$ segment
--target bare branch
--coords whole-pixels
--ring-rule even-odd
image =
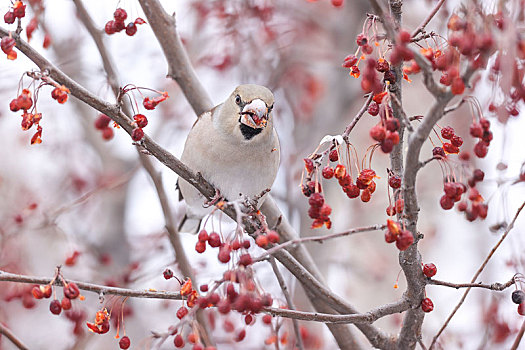
[[[327,240],[342,237],[359,233],[380,230],[384,229],[387,226],[383,224],[377,224],[371,226],[356,228],[347,230],[342,232],[325,235],[312,236],[293,239],[285,242],[281,244],[276,245],[269,249],[265,252],[259,257],[253,260],[256,261],[260,261],[264,260],[267,256],[272,255],[277,251],[288,247],[292,245],[305,243],[308,242],[315,242],[322,243]]]
[[[390,304],[386,304],[362,314],[340,315],[334,315],[282,309],[274,308],[265,308],[264,311],[276,316],[290,318],[307,321],[315,321],[319,322],[340,324],[344,323],[361,324],[372,323],[381,318],[389,315],[406,311],[410,306],[408,300],[403,299]]]
[[[421,32],[424,30],[424,29],[437,13],[446,0],[440,0],[435,6],[434,8],[413,33],[412,33],[411,37],[414,38]]]
[[[517,336],[510,349],[511,350],[517,350],[523,336],[525,332],[525,321],[524,321]]]
[[[287,307],[291,310],[295,310],[295,307],[283,277],[276,263],[274,258],[269,259],[273,271],[277,279],[287,303]],[[299,329],[299,325],[296,319],[292,319],[295,336],[297,346],[300,350],[304,350],[304,347],[301,334]]]
[[[507,236],[512,229],[520,213],[525,206],[525,202],[524,201],[518,209],[513,219],[507,227],[504,233],[500,239],[492,249],[472,278],[471,283],[475,282],[490,260],[498,248]],[[438,338],[443,332],[449,323],[452,318],[464,302],[472,287],[468,287],[467,289],[458,303],[437,333],[433,338],[429,349],[433,348]]]
[[[77,285],[79,289],[100,294],[104,294],[143,298],[163,299],[176,300],[183,300],[183,297],[177,292],[149,290],[134,290],[123,288],[112,287],[84,282],[71,280],[68,280],[69,283],[73,282]],[[53,282],[53,285],[64,286],[60,278],[56,278],[36,277],[5,272],[0,270],[0,281],[4,281],[21,283],[45,285]]]
[[[426,282],[430,285],[436,285],[449,287],[457,289],[462,288],[483,288],[496,291],[502,291],[511,286],[515,284],[515,276],[513,276],[508,282],[504,283],[498,283],[498,282],[491,284],[484,284],[480,282],[478,283],[459,283],[459,284],[443,281],[432,279],[430,279]]]
[[[368,106],[369,106],[373,99],[373,94],[370,94],[364,104],[351,122],[346,128],[342,135],[343,139],[348,143],[348,137],[350,133],[356,125],[362,116],[367,110]]]
[[[10,329],[5,326],[0,322],[0,334],[2,334],[6,336],[18,349],[23,350],[27,350],[29,349]]]

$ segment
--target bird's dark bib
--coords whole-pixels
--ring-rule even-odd
[[[263,129],[261,128],[252,128],[242,123],[240,123],[240,130],[245,139],[248,140],[252,139],[255,136],[262,132]]]

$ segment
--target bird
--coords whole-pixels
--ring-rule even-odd
[[[241,198],[259,196],[265,189],[270,189],[276,177],[280,162],[280,145],[278,135],[274,127],[274,119],[272,113],[274,105],[274,95],[267,87],[253,84],[238,85],[225,101],[199,116],[188,134],[180,160],[194,171],[199,173],[219,191],[221,197],[232,202]],[[186,213],[179,226],[179,232],[198,233],[202,218],[212,211],[205,206],[206,198],[190,184],[181,178],[178,179],[179,199],[184,199],[186,203]],[[266,194],[257,201],[258,209],[265,200]]]

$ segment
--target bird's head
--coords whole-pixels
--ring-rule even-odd
[[[246,140],[250,140],[257,135],[271,132],[272,126],[271,114],[274,102],[274,97],[271,91],[264,86],[249,84],[238,86],[228,98],[221,108],[220,116],[221,122],[226,129],[234,135],[238,135]]]

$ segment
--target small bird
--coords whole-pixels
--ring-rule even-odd
[[[198,172],[219,191],[221,196],[230,201],[236,200],[245,196],[252,198],[272,186],[276,176],[280,160],[280,147],[272,116],[274,97],[271,91],[264,86],[249,84],[238,86],[224,102],[199,116],[187,138],[181,160],[194,171]],[[204,206],[206,200],[200,192],[181,178],[178,183],[181,197],[185,200],[187,208],[186,214],[179,227],[179,231],[196,233],[200,226],[200,220],[212,210]],[[264,200],[264,195],[258,202],[259,208]]]

